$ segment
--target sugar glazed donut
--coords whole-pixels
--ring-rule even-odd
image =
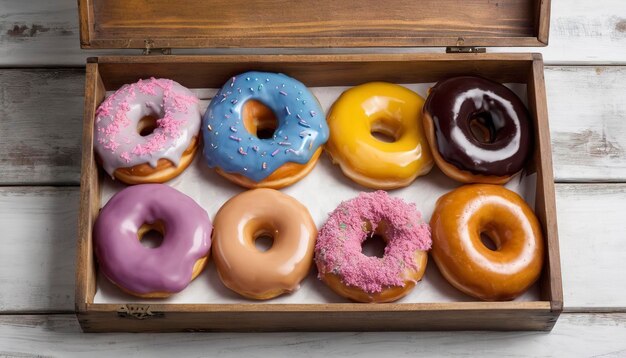
[[[330,138],[325,148],[332,160],[340,166],[344,174],[359,184],[374,189],[392,189],[407,186],[420,175],[427,174],[434,164],[421,123],[421,113],[424,100],[414,92],[404,87],[389,83],[373,82],[354,87],[344,92],[333,105],[328,115],[328,124],[330,128]],[[391,143],[374,138],[374,133],[380,133],[391,139]]]
[[[440,169],[449,177],[463,183],[478,183],[503,184],[522,169],[532,151],[532,126],[527,109],[517,95],[502,84],[479,77],[471,76],[460,76],[441,81],[432,88],[424,106],[423,123],[435,161]]]
[[[147,80],[140,80],[136,83],[124,86],[103,101],[96,113],[94,136],[94,148],[105,171],[110,175],[128,184],[153,183],[162,183],[179,175],[191,162],[197,150],[200,125],[200,111],[197,97],[186,88],[171,80],[151,78]]]
[[[428,224],[424,223],[414,204],[408,204],[398,198],[389,197],[383,190],[372,193],[361,193],[357,198],[341,203],[329,216],[328,220],[320,230],[315,249],[315,259],[320,279],[326,283],[331,289],[340,295],[359,302],[389,302],[394,301],[406,295],[422,277],[426,268],[428,254],[431,244],[431,236]],[[374,234],[380,235],[387,244],[382,258],[365,256],[362,252],[362,244]]]
[[[212,225],[207,213],[189,197],[166,185],[160,184],[144,184],[128,187],[114,195],[101,210],[94,225],[94,248],[101,272],[111,281],[127,293],[144,298],[156,298],[167,297],[184,289],[205,267],[210,251]],[[140,241],[145,233],[151,230],[159,231],[163,236],[162,244],[155,248],[144,247]]]
[[[281,188],[292,184],[306,176],[313,168],[321,152],[321,145],[327,141],[329,133],[322,109],[314,95],[300,82],[283,74],[260,72],[247,72],[231,79],[224,85],[212,100],[203,118],[204,157],[210,167],[215,167],[218,173],[237,184],[249,188]]]
[[[476,184],[463,186],[446,194],[439,199],[431,219],[433,246],[431,253],[441,273],[454,287],[471,296],[489,301],[500,300],[512,300],[528,289],[540,276],[544,258],[544,244],[540,224],[530,208],[519,195],[498,185]],[[494,250],[487,247],[481,240],[481,234],[487,236],[495,246]]]
[[[213,256],[220,278],[225,286],[245,297],[262,300],[268,299],[297,290],[301,281],[306,277],[312,264],[317,229],[306,207],[293,198],[276,190],[268,189],[256,189],[241,193],[227,201],[220,209],[215,218],[215,228],[213,236]],[[273,245],[265,252],[258,250],[254,242],[264,236],[273,238]]]

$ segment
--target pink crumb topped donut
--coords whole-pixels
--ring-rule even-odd
[[[315,249],[315,259],[319,273],[318,277],[337,293],[352,300],[362,302],[389,302],[397,300],[407,294],[423,276],[427,261],[427,252],[431,246],[430,226],[422,220],[421,214],[413,204],[409,204],[398,198],[391,197],[383,190],[370,193],[361,193],[358,197],[341,203],[329,216],[328,220],[320,230]],[[370,257],[362,254],[362,244],[373,235],[379,235],[386,243],[383,257]]]
[[[104,170],[110,175],[128,184],[161,183],[169,180],[181,173],[191,162],[197,150],[200,125],[200,111],[198,98],[188,89],[173,80],[152,78],[123,86],[103,101],[96,113],[94,132],[94,149]]]

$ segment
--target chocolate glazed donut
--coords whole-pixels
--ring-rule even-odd
[[[516,94],[502,84],[474,76],[460,76],[441,81],[432,88],[424,106],[423,122],[430,146],[437,164],[444,173],[455,180],[466,183],[480,183],[503,184],[522,169],[531,152],[532,142],[530,117],[525,106]]]

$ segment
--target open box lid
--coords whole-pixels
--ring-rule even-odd
[[[81,48],[198,48],[243,47],[253,48],[270,47],[282,48],[287,47],[409,47],[544,46],[548,43],[550,0],[296,0],[204,0],[200,1],[138,0],[79,0]]]

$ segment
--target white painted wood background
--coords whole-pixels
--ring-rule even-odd
[[[565,311],[550,334],[529,332],[327,333],[219,334],[82,334],[73,315],[74,269],[77,212],[83,80],[83,65],[86,57],[116,51],[83,51],[79,49],[76,0],[0,0],[0,356],[169,356],[180,354],[199,356],[302,356],[325,355],[354,356],[543,356],[626,356],[626,0],[552,0],[550,47],[543,49],[492,49],[488,51],[541,51],[548,65],[545,72],[555,168],[557,204],[563,278]],[[240,53],[244,50],[216,50],[212,53]],[[138,54],[137,49],[121,53]],[[262,54],[276,51],[255,50]]]

